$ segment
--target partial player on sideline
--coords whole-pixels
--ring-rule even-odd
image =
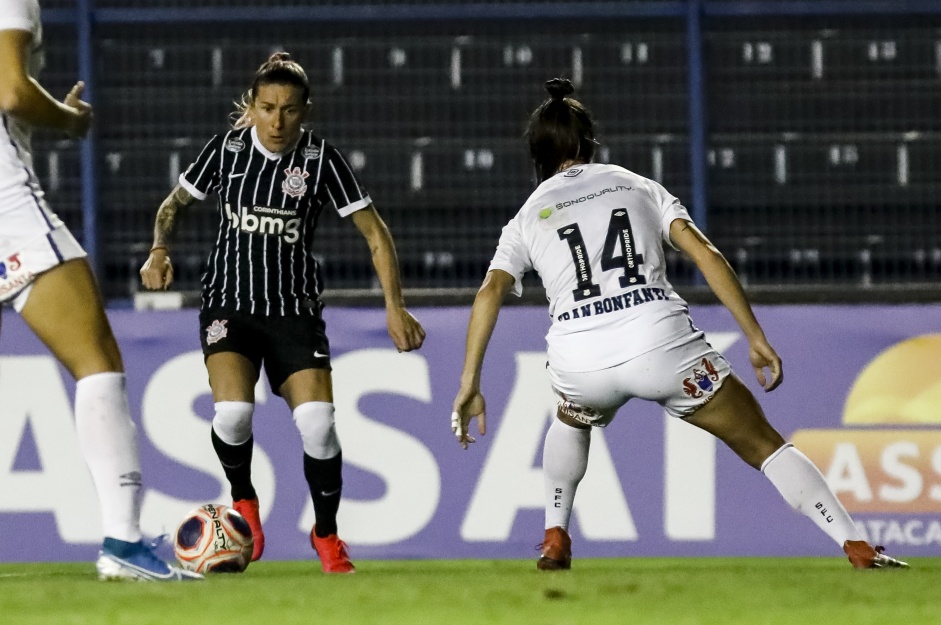
[[[258,499],[251,480],[253,393],[263,364],[273,392],[287,400],[303,442],[303,467],[317,519],[309,537],[326,573],[354,572],[345,543],[337,536],[337,512],[341,497],[342,452],[335,428],[329,343],[322,315],[323,280],[315,253],[315,230],[324,208],[333,206],[340,217],[349,216],[368,244],[385,298],[388,331],[398,351],[418,350],[426,336],[420,323],[404,308],[398,262],[392,236],[339,150],[302,126],[309,111],[309,82],[304,69],[285,52],[274,54],[259,68],[249,91],[245,94],[233,128],[214,137],[180,179],[179,184],[158,209],[151,252],[140,273],[147,289],[167,289],[174,280],[168,245],[181,211],[212,194],[217,194],[218,230],[202,278],[200,334],[215,405],[211,433],[213,445],[231,485],[233,507],[249,520],[255,543],[253,561],[263,556],[264,542]]]
[[[40,9],[37,0],[0,0],[0,304],[10,304],[76,380],[75,403],[76,430],[81,451],[89,468],[100,503],[104,540],[96,565],[99,578],[162,581],[202,578],[161,561],[143,540],[139,525],[142,476],[135,427],[130,417],[122,356],[105,313],[103,302],[83,249],[48,205],[32,165],[31,134],[34,126],[58,130],[78,139],[87,135],[92,122],[92,107],[81,99],[84,85],[79,81],[62,102],[58,102],[36,82],[44,63]]]
[[[545,85],[551,96],[531,114],[526,135],[539,186],[505,228],[470,315],[461,385],[453,406],[451,428],[465,450],[474,440],[467,431],[470,420],[477,417],[479,433],[485,433],[485,401],[480,388],[481,364],[506,293],[522,294],[521,278],[530,270],[537,271],[546,290],[553,321],[547,336],[549,381],[560,398],[557,415],[546,435],[543,460],[546,501],[545,536],[537,566],[543,571],[571,568],[571,542],[568,529],[575,493],[587,467],[591,428],[607,426],[621,407],[633,397],[656,401],[673,417],[682,419],[718,437],[749,465],[763,472],[790,505],[803,513],[842,548],[855,568],[908,567],[867,544],[815,465],[769,424],[757,400],[689,318],[687,304],[673,289],[666,275],[664,244],[679,249],[693,260],[720,301],[728,308],[749,341],[749,359],[764,390],[771,391],[783,381],[782,363],[755,317],[737,277],[724,257],[692,222],[685,207],[659,184],[616,165],[592,163],[596,145],[592,118],[582,104],[569,96],[574,90],[569,80],[553,79]]]

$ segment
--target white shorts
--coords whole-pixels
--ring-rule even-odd
[[[610,423],[618,409],[634,397],[658,402],[672,417],[687,417],[711,399],[731,372],[731,366],[705,339],[702,332],[694,331],[688,335],[663,347],[648,352],[619,365],[605,369],[585,372],[563,372],[547,367],[554,391],[561,397],[559,408],[566,416],[587,425],[603,427]]]
[[[16,311],[20,313],[25,305],[34,280],[42,273],[68,260],[87,257],[85,251],[64,225],[60,224],[44,234],[26,241],[13,252],[4,252],[0,259],[0,304],[11,303]]]

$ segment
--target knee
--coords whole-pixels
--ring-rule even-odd
[[[326,402],[306,402],[296,407],[293,412],[294,421],[301,435],[305,453],[315,459],[327,459],[335,457],[341,450],[335,428],[334,407],[332,403]]]
[[[249,402],[229,401],[215,403],[215,413],[212,423],[212,427],[218,437],[225,443],[229,445],[241,445],[248,441],[252,433],[252,420],[254,408],[254,404]]]
[[[119,347],[115,338],[108,327],[104,333],[92,336],[83,342],[76,341],[72,350],[58,352],[59,359],[76,380],[92,375],[103,373],[124,373],[123,361]]]

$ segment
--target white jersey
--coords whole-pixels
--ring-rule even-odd
[[[5,226],[0,232],[0,255],[19,245],[8,239],[12,237],[22,240],[27,231],[32,236],[43,235],[60,223],[45,205],[44,195],[33,169],[31,150],[31,127],[6,114],[0,114],[0,219]],[[21,30],[29,32],[32,36],[27,69],[31,77],[38,78],[44,63],[43,43],[38,0],[0,0],[0,30]],[[9,221],[12,217],[11,213],[24,211],[31,214],[17,216],[15,224]],[[30,223],[20,223],[24,219]],[[36,229],[31,226],[35,221]]]
[[[0,304],[12,301],[18,311],[24,306],[31,286],[36,277],[63,262],[86,256],[83,249],[45,202],[43,191],[33,169],[30,126],[6,114],[0,114]],[[0,31],[18,30],[30,33],[31,37],[27,71],[32,78],[37,79],[44,65],[43,41],[38,0],[0,0]]]
[[[546,290],[553,322],[547,336],[549,363],[557,371],[592,371],[612,367],[676,340],[692,331],[686,302],[675,292],[667,279],[663,243],[674,247],[669,237],[670,224],[676,219],[691,221],[687,210],[659,184],[616,165],[590,164],[574,167],[543,182],[504,229],[489,269],[503,270],[515,277],[514,294],[522,294],[521,276],[529,270],[537,271]]]

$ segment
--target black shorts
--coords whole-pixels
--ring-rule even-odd
[[[200,310],[200,337],[204,358],[216,353],[235,352],[248,358],[259,371],[263,363],[272,391],[280,396],[279,389],[289,376],[299,371],[309,369],[331,369],[328,340],[325,331],[325,323],[320,315],[264,316],[216,309]]]

